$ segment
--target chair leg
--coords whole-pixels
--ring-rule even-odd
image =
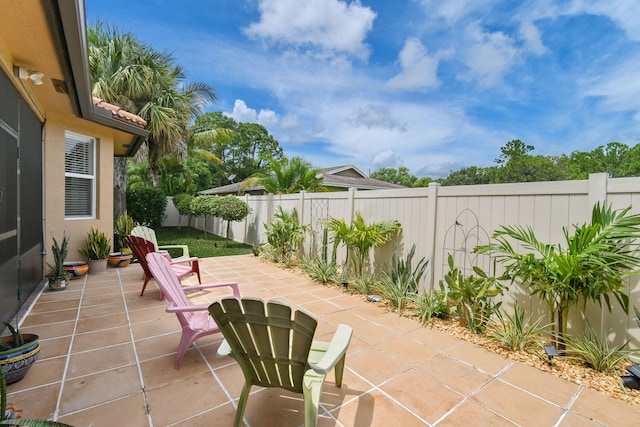
[[[250,391],[252,385],[248,382],[245,382],[238,402],[238,406],[236,411],[236,415],[234,421],[234,427],[239,427],[242,423],[243,417],[247,402]]]
[[[140,296],[143,296],[144,291],[151,277],[145,274],[144,281],[142,289]]]
[[[184,328],[182,333],[177,354],[175,364],[174,362],[174,366],[177,370],[179,368],[185,354],[188,349],[195,340],[193,333],[188,333],[190,332],[185,333],[185,329]]]
[[[336,364],[334,368],[335,372],[335,379],[336,385],[337,387],[341,387],[343,378],[343,373],[345,364],[346,354],[345,354]]]
[[[197,259],[192,262],[192,271],[195,271],[197,275],[199,283],[200,285],[201,283],[201,278],[200,273],[198,260]]]
[[[321,391],[324,378],[316,378],[307,383],[305,380],[305,386],[303,387],[304,403],[304,409],[305,427],[316,427],[317,425],[318,410]]]

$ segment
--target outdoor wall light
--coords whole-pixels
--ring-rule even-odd
[[[43,81],[44,73],[37,71],[32,70],[22,67],[14,67],[14,71],[15,73],[17,68],[17,72],[16,74],[20,79],[25,80],[30,79],[33,85],[42,85]]]
[[[551,366],[553,357],[555,357],[559,355],[558,351],[556,349],[553,345],[544,345],[544,350],[548,357],[548,362],[549,366]]]

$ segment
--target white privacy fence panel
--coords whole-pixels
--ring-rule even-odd
[[[309,225],[314,232],[304,242],[303,253],[317,253],[320,249],[324,222],[331,218],[343,218],[348,224],[359,211],[367,224],[378,221],[397,220],[402,224],[402,233],[393,241],[372,253],[372,260],[379,269],[389,265],[394,250],[404,256],[416,245],[416,261],[423,257],[429,259],[429,268],[421,286],[427,290],[435,289],[448,270],[447,257],[451,252],[457,267],[463,269],[466,274],[472,274],[472,267],[477,266],[492,274],[501,274],[500,264],[494,272],[494,262],[489,256],[475,254],[473,250],[475,246],[489,243],[491,234],[502,226],[514,226],[531,227],[539,240],[549,243],[564,242],[563,227],[572,232],[573,225],[590,221],[592,207],[597,201],[609,203],[617,210],[632,205],[632,213],[640,213],[640,178],[609,178],[604,174],[592,174],[588,180],[445,187],[434,184],[427,188],[392,190],[358,191],[280,195],[241,196],[251,206],[251,212],[244,221],[232,223],[230,236],[233,240],[253,245],[266,241],[264,224],[269,224],[279,205],[286,211],[297,210],[300,222]],[[640,348],[640,330],[632,315],[626,315],[614,300],[612,313],[596,304],[574,309],[570,318],[570,329],[577,332],[585,326],[585,318],[604,334],[611,328],[613,341],[618,345],[629,339],[631,347]],[[529,297],[530,291],[513,284],[503,299],[506,306],[516,301],[527,304],[528,309],[546,316],[546,305],[537,299]],[[629,295],[632,313],[634,304],[640,308],[640,281],[637,274],[629,279]],[[208,232],[225,235],[226,223],[210,217],[207,221]],[[168,203],[164,226],[177,226],[179,217],[172,203]],[[203,218],[191,222],[194,227],[202,229],[204,224]],[[339,262],[345,259],[345,251],[341,248],[338,253]],[[183,217],[179,222],[185,226],[188,220]],[[516,246],[517,251],[525,250]]]

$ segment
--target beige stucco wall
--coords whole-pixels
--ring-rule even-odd
[[[44,136],[44,175],[45,181],[44,185],[45,227],[45,246],[49,252],[46,258],[48,263],[53,261],[50,252],[53,235],[59,242],[64,231],[70,239],[69,251],[67,261],[80,260],[85,259],[78,251],[79,247],[84,245],[87,233],[92,226],[106,233],[112,240],[113,228],[113,135],[110,129],[78,118],[48,113]],[[89,220],[65,220],[64,210],[65,194],[64,162],[65,152],[64,143],[65,131],[70,131],[95,138],[97,142],[97,181],[96,185],[97,195],[96,218]]]

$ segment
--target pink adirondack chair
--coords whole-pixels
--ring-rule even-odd
[[[155,247],[154,243],[139,236],[130,235],[125,237],[126,244],[132,249],[145,274],[144,282],[140,296],[143,296],[144,291],[152,275],[147,265],[146,256],[148,253],[155,252]],[[170,261],[172,269],[179,279],[196,272],[198,278],[198,282],[201,283],[200,271],[199,269],[198,258],[194,257],[187,258],[183,258],[173,261],[168,253],[161,254]],[[160,299],[162,300],[164,296],[161,288]]]
[[[209,304],[195,305],[191,304],[184,291],[226,287],[232,288],[235,298],[241,298],[237,282],[212,283],[186,287],[182,286],[168,259],[161,254],[154,252],[147,254],[146,259],[150,272],[164,294],[168,304],[165,311],[175,313],[182,327],[182,334],[174,367],[178,369],[187,350],[191,344],[201,337],[219,332],[220,330],[213,319],[209,314],[208,309]]]

